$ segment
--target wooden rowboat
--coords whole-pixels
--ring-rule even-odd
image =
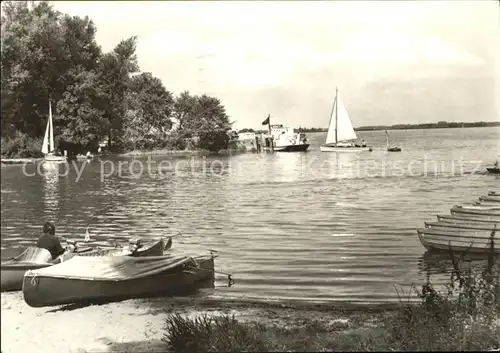
[[[27,304],[33,307],[39,307],[78,303],[100,303],[135,298],[141,298],[172,294],[177,294],[193,287],[196,283],[214,279],[214,257],[211,255],[192,258],[183,256],[135,257],[125,256],[107,257],[83,257],[77,256],[59,265],[26,272],[23,281],[23,295]]]
[[[466,217],[472,217],[481,216],[485,218],[487,217],[492,220],[496,220],[500,221],[500,210],[496,209],[475,209],[465,208],[461,206],[453,206],[450,211],[452,215],[458,215]]]
[[[489,204],[466,204],[458,206],[455,206],[465,210],[469,210],[488,211],[500,211],[500,203],[491,203]]]
[[[500,196],[488,195],[490,196],[483,196],[479,197],[479,201],[484,201],[500,203]]]
[[[479,230],[475,231],[450,231],[436,230],[431,228],[417,229],[419,238],[423,246],[429,250],[435,250],[461,252],[465,251],[472,253],[489,253],[492,249],[495,254],[500,254],[500,247],[498,241],[491,243],[491,233],[488,231],[483,231]]]
[[[500,207],[500,202],[484,200],[478,200],[480,201],[475,201],[473,205],[487,206],[494,207]]]
[[[474,217],[469,216],[469,217],[461,215],[437,215],[438,222],[443,222],[455,224],[472,224],[483,225],[481,224],[488,225],[497,225],[500,229],[500,221],[491,220],[489,217],[484,218],[480,216]]]
[[[8,261],[1,263],[1,291],[16,291],[22,289],[22,285],[23,277],[26,271],[48,267],[68,260],[75,256],[95,257],[98,256],[129,256],[134,257],[157,256],[163,255],[164,251],[170,248],[173,243],[170,237],[166,244],[164,239],[154,239],[141,245],[141,239],[132,239],[129,243],[129,247],[119,248],[80,248],[76,247],[75,252],[70,253],[66,253],[53,260],[48,250],[35,247],[30,247],[16,257]],[[75,242],[68,241],[68,243],[73,244]]]
[[[451,231],[455,230],[460,231],[475,230],[473,231],[479,230],[492,232],[493,231],[498,231],[500,234],[500,225],[498,228],[496,224],[491,224],[487,225],[483,224],[474,224],[468,223],[456,224],[444,222],[424,222],[426,228],[430,228],[438,230]]]
[[[32,269],[39,269],[51,266],[65,260],[70,258],[74,255],[70,253],[66,253],[52,261],[52,255],[48,250],[36,247],[28,247],[25,251],[10,260],[1,263],[1,292],[10,291],[21,290],[23,277],[26,271]]]

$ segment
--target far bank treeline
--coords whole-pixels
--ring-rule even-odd
[[[1,98],[2,156],[16,156],[25,157],[39,155],[48,117],[50,97],[52,108],[56,149],[77,153],[97,150],[100,142],[107,141],[107,147],[113,151],[160,148],[169,149],[203,149],[215,151],[228,147],[231,125],[224,107],[217,98],[205,95],[195,96],[186,91],[175,96],[164,87],[161,80],[148,73],[140,73],[136,51],[137,37],[122,39],[111,52],[104,53],[95,41],[96,28],[91,19],[63,14],[55,10],[48,2],[9,1],[2,3],[1,46]]]
[[[484,127],[495,127],[500,126],[500,122],[451,122],[441,121],[437,123],[409,124],[386,125],[368,126],[362,126],[353,129],[359,131],[393,130],[427,129],[452,128],[461,128]],[[294,129],[295,132],[302,133],[306,133],[327,132],[329,128],[308,128],[300,127]],[[255,130],[246,128],[237,132],[241,133],[250,132],[259,133],[266,133],[268,130]]]

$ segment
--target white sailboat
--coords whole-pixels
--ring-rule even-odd
[[[320,150],[323,152],[351,152],[372,151],[371,147],[355,144],[354,141],[358,138],[355,132],[350,118],[347,111],[340,98],[337,88],[330,118],[329,127],[326,139],[325,144],[320,146]]]
[[[66,161],[66,157],[60,156],[55,155],[54,146],[54,135],[53,131],[52,116],[51,103],[49,100],[49,116],[42,146],[42,153],[45,155],[44,160],[54,162],[62,162]]]
[[[389,138],[387,131],[388,130],[385,130],[387,146],[387,151],[390,152],[401,152],[401,148],[396,146],[392,147],[390,147]]]

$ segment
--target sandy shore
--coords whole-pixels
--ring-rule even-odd
[[[218,314],[223,313],[234,314],[239,321],[257,321],[270,324],[290,326],[300,326],[312,321],[322,322],[340,329],[376,325],[377,320],[390,311],[387,307],[366,308],[325,305],[294,305],[278,303],[259,303],[186,298],[163,298],[143,300],[129,300],[121,302],[81,307],[68,306],[62,307],[30,308],[24,301],[21,292],[1,293],[1,352],[5,353],[26,351],[31,353],[44,352],[60,353],[75,352],[164,352],[166,348],[162,341],[164,320],[169,313],[178,313],[192,317],[204,313]]]

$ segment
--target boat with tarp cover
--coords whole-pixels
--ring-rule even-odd
[[[18,291],[22,289],[23,277],[26,271],[48,267],[68,260],[76,255],[81,256],[130,256],[134,257],[153,256],[159,256],[163,255],[164,251],[170,248],[173,242],[170,237],[166,243],[163,238],[149,240],[144,242],[139,238],[134,238],[129,241],[128,246],[122,247],[81,247],[77,246],[76,242],[68,240],[68,244],[75,245],[74,251],[68,251],[53,260],[49,251],[45,249],[33,246],[29,247],[19,255],[11,259],[1,263],[1,291]]]
[[[193,257],[165,255],[161,256],[138,257],[122,256],[86,257],[76,256],[69,260],[58,265],[26,272],[23,281],[23,295],[27,304],[33,307],[39,307],[78,303],[90,304],[137,298],[141,298],[172,294],[177,294],[193,287],[196,283],[214,279],[214,255]]]

